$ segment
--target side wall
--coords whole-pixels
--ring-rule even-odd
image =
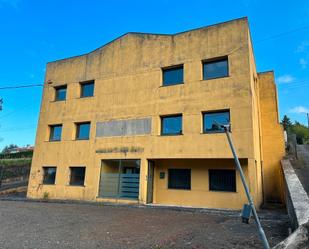
[[[279,122],[277,95],[273,72],[266,72],[264,73],[259,73],[258,76],[259,86],[260,108],[261,116],[262,138],[263,162],[264,197],[265,202],[283,202],[283,180],[282,178],[280,161],[285,154],[283,130]]]

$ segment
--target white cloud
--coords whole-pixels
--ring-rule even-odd
[[[302,58],[299,60],[299,64],[301,65],[302,69],[306,69],[308,64],[308,61],[306,59]]]
[[[284,75],[277,78],[277,80],[278,83],[290,83],[294,81],[295,79],[293,76],[289,75]]]
[[[301,53],[305,52],[307,47],[309,47],[309,41],[302,41],[302,43],[297,47],[296,51],[297,53]]]
[[[309,108],[307,108],[302,106],[299,106],[295,107],[289,110],[291,111],[288,112],[292,113],[301,114],[305,113],[309,113]]]

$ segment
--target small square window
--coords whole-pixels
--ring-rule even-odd
[[[85,172],[85,167],[70,167],[70,185],[79,186],[84,186]]]
[[[50,127],[50,136],[49,141],[60,141],[61,139],[62,130],[62,126],[61,124],[59,125],[52,125],[48,126]]]
[[[47,184],[51,185],[55,184],[56,171],[56,167],[43,167],[43,184],[49,185]]]
[[[214,191],[219,191],[236,192],[236,172],[235,170],[211,169],[209,171],[209,190]]]
[[[182,115],[172,115],[170,116],[165,116],[161,117],[161,135],[181,135],[182,133]]]
[[[62,101],[66,100],[66,98],[67,86],[65,85],[63,86],[55,87],[55,101]]]
[[[94,94],[94,80],[90,81],[80,83],[81,87],[81,97],[92,97]]]
[[[203,132],[206,133],[220,133],[224,132],[224,129],[218,125],[228,125],[230,122],[230,114],[229,110],[225,110],[227,111],[219,111],[209,112],[203,113]]]
[[[81,123],[76,123],[76,139],[79,140],[87,140],[89,139],[90,131],[90,122],[85,122]]]
[[[181,84],[183,83],[183,65],[181,65],[179,66],[172,67],[170,68],[162,69],[163,75],[163,86],[168,86],[172,85]]]
[[[228,64],[228,59],[227,57],[225,58],[217,59],[204,61],[203,64],[203,79],[206,80],[224,77],[226,77],[229,75]]]
[[[168,169],[168,188],[171,189],[181,189],[190,190],[191,188],[191,169]]]

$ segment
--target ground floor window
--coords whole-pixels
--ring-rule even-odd
[[[48,185],[47,184],[51,185],[55,184],[56,171],[56,167],[43,167],[43,184],[44,184]]]
[[[84,186],[85,172],[85,167],[70,167],[70,185],[80,186]]]
[[[209,172],[209,190],[214,191],[221,191],[236,192],[236,171],[234,170],[214,169],[210,169]]]
[[[171,189],[181,189],[190,190],[191,188],[191,169],[168,169],[168,188]]]

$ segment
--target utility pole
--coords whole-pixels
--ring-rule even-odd
[[[218,123],[219,127],[223,128],[226,134],[232,153],[233,154],[236,166],[240,174],[247,198],[257,225],[260,237],[263,243],[263,245],[264,249],[270,249],[270,247],[268,241],[261,224],[255,208],[253,200],[250,194],[248,185],[247,185],[243,171],[240,163],[230,135],[230,124],[226,125],[219,125]]]

